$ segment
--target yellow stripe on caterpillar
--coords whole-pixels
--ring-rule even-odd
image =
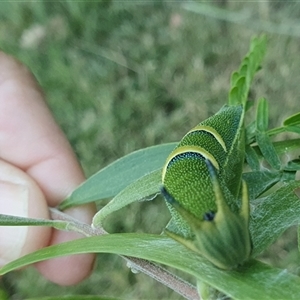
[[[197,125],[197,126],[190,130],[184,137],[188,135],[193,132],[200,131],[202,131],[210,133],[218,142],[221,146],[225,152],[227,152],[227,148],[223,139],[217,131],[213,128],[209,126],[201,125]]]
[[[203,148],[198,146],[182,146],[177,148],[169,155],[169,156],[167,160],[168,163],[166,163],[162,171],[162,179],[164,182],[165,175],[170,161],[178,155],[186,153],[195,153],[199,154],[205,159],[209,160],[214,167],[218,170],[219,170],[219,165],[217,161],[213,155]]]

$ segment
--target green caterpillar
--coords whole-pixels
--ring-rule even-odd
[[[187,133],[169,156],[163,169],[162,176],[163,186],[161,190],[171,211],[173,217],[179,229],[185,224],[189,231],[180,230],[176,232],[167,231],[168,235],[189,248],[201,254],[218,267],[224,269],[230,269],[242,264],[249,258],[251,251],[251,243],[249,229],[249,203],[247,185],[242,179],[242,169],[244,161],[245,146],[244,129],[244,105],[225,105],[219,112],[202,122]]]

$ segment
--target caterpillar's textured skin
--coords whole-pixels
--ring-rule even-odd
[[[180,235],[171,232],[167,233],[180,242],[203,255],[220,268],[227,269],[237,266],[249,258],[251,250],[251,245],[248,227],[249,217],[249,208],[247,188],[241,179],[244,156],[244,131],[243,124],[244,110],[242,105],[234,106],[225,105],[219,112],[202,122],[187,133],[169,156],[163,169],[162,178],[163,185],[162,192],[169,204],[174,219],[179,224],[186,223],[190,229],[188,237],[181,233]]]

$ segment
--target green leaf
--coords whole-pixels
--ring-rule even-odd
[[[255,138],[258,145],[265,160],[269,163],[271,167],[279,171],[281,167],[281,163],[277,154],[274,146],[267,132],[268,128],[268,103],[265,98],[260,98],[258,105],[257,111],[256,122],[256,133]]]
[[[110,197],[115,196],[127,186],[139,178],[150,172],[162,167],[167,157],[177,144],[178,143],[170,143],[168,144],[164,144],[143,149],[133,152],[119,159],[98,172],[88,179],[81,185],[65,200],[60,204],[59,208],[62,210],[72,206],[83,204]]]
[[[48,226],[53,227],[57,229],[64,230],[66,230],[69,224],[69,222],[65,221],[57,220],[37,219],[21,217],[8,215],[0,214],[0,226]]]
[[[246,144],[250,145],[254,140],[256,132],[256,121],[253,121],[247,125],[246,128]],[[249,103],[249,102],[250,101],[246,102]]]
[[[256,121],[256,130],[262,132],[264,132],[268,130],[268,126],[269,112],[268,103],[266,99],[264,98],[260,98],[258,102],[257,112]]]
[[[239,70],[240,77],[241,76],[246,78],[248,74],[248,67],[249,61],[249,57],[246,56],[243,60]]]
[[[236,86],[237,86],[239,90],[238,94],[239,100],[239,104],[245,104],[247,99],[247,97],[249,90],[246,83],[247,82],[247,78],[244,76],[241,76],[237,82]]]
[[[273,145],[278,156],[279,155],[286,154],[286,156],[288,152],[291,152],[299,149],[300,139],[292,139],[288,140],[280,141],[273,142]],[[258,156],[259,159],[263,158],[263,156],[260,149],[259,149],[258,145],[254,145],[256,146],[251,146],[251,147],[255,152]]]
[[[275,128],[272,129],[268,131],[268,135],[270,136],[278,134],[285,132],[293,132],[299,134],[300,134],[300,112],[289,117],[283,122],[283,126]]]
[[[247,145],[246,144],[245,151],[245,157],[248,164],[253,171],[258,171],[260,167],[259,160],[258,156],[256,152],[251,146]]]
[[[246,182],[248,187],[249,197],[251,199],[255,199],[258,197],[277,183],[282,179],[282,172],[278,171],[269,171],[265,170],[267,171],[258,171],[243,173],[243,178]]]
[[[289,161],[285,167],[284,168],[285,171],[292,171],[297,172],[295,171],[300,171],[300,159],[296,159]]]
[[[86,253],[90,252],[103,253],[114,253],[120,255],[132,256],[160,263],[181,270],[194,276],[199,280],[204,282],[223,292],[234,299],[261,299],[262,295],[264,300],[272,299],[298,299],[300,292],[300,278],[287,272],[286,270],[275,269],[257,261],[251,260],[239,269],[228,271],[221,270],[215,267],[205,259],[173,240],[165,236],[142,234],[113,234],[81,239],[49,247],[23,257],[6,265],[0,270],[0,274],[3,274],[31,263],[63,255]]]
[[[231,87],[233,87],[237,84],[236,83],[240,76],[238,71],[236,71],[231,74],[231,78],[230,83]]]
[[[231,89],[229,93],[229,100],[228,98],[229,105],[234,105],[239,103],[239,89],[235,86],[232,88]]]
[[[231,78],[231,88],[229,94],[229,99],[228,103],[231,105],[245,104],[247,100],[248,94],[250,89],[250,85],[252,81],[255,74],[258,70],[264,55],[266,46],[266,37],[262,35],[262,36],[254,38],[251,43],[250,47],[250,51],[243,60],[239,69],[238,72],[234,72]]]
[[[285,132],[293,132],[299,134],[300,134],[300,126],[296,126],[290,125],[291,126],[287,126],[277,127],[272,129],[268,131],[268,135],[271,136],[272,136]]]
[[[245,96],[248,92],[246,88],[246,78],[243,76],[241,76],[237,81],[235,87],[232,88],[229,94],[229,104],[231,105],[235,105],[244,104],[246,101]]]
[[[104,219],[110,214],[122,208],[127,205],[139,200],[144,199],[149,196],[159,192],[159,188],[161,184],[161,177],[162,169],[158,169],[140,178],[128,186],[124,189],[117,195],[105,206],[95,215],[92,222],[94,227],[101,227]]]
[[[277,153],[280,155],[280,154],[284,154],[284,153],[298,149],[299,149],[300,141],[300,139],[289,139],[291,140],[279,141],[273,143],[273,144]]]
[[[283,125],[286,126],[293,126],[300,125],[300,112],[297,113],[291,116],[284,120]]]
[[[74,221],[66,220],[56,220],[38,219],[21,217],[8,215],[0,214],[0,226],[49,226],[59,230],[70,231],[76,232],[81,234],[86,235],[90,226],[84,223],[79,222],[74,219]]]
[[[300,181],[294,181],[285,185],[266,197],[251,201],[252,215],[251,214],[250,230],[252,234],[252,241],[254,246],[253,251],[253,256],[256,256],[264,250],[276,240],[285,230],[293,225],[300,223],[300,200],[294,191],[300,187]]]
[[[256,136],[256,140],[263,156],[270,165],[270,166],[276,170],[280,170],[281,166],[281,163],[274,146],[270,139],[270,138],[266,132],[257,132]]]
[[[290,126],[285,126],[285,131],[289,132],[293,132],[299,134],[300,134],[300,126],[296,126],[288,125]]]

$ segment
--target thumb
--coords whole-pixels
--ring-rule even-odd
[[[0,159],[0,214],[4,214],[32,218],[49,218],[48,207],[44,196],[37,184],[26,173],[12,165]],[[34,226],[0,226],[0,267],[9,262],[33,251],[46,246],[49,242],[51,231],[50,227]]]

